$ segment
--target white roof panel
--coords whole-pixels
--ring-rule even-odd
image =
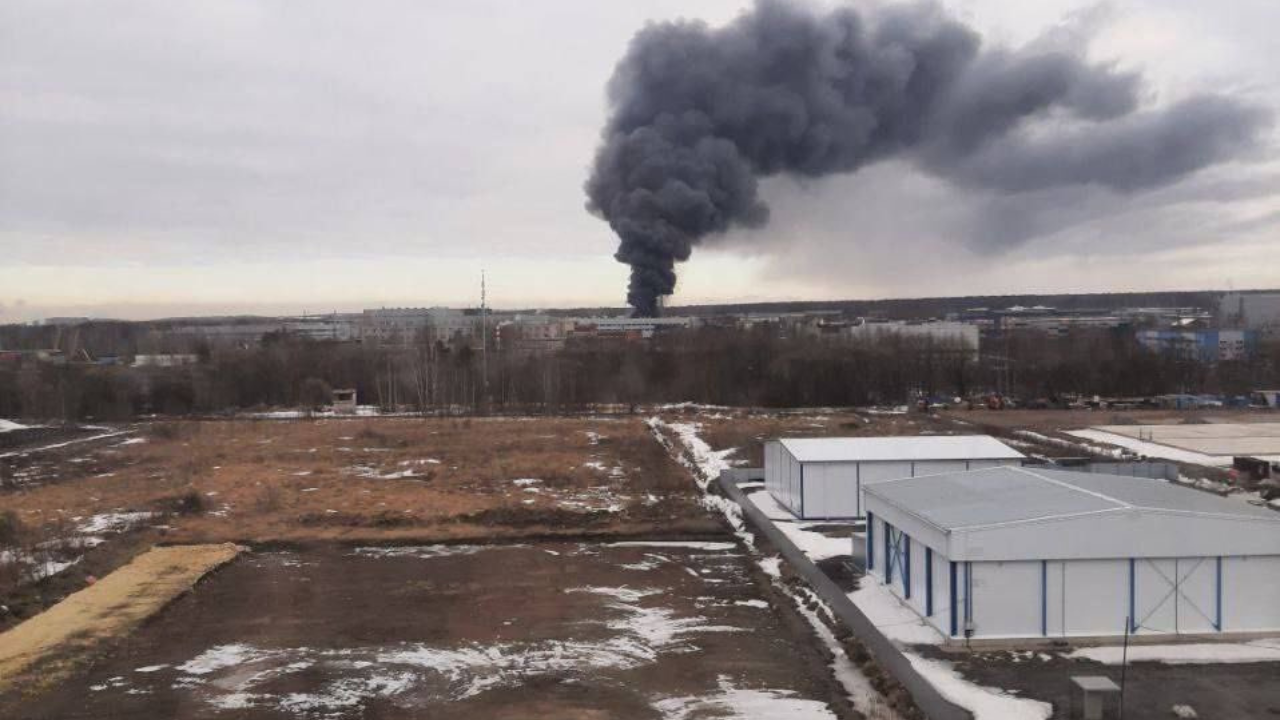
[[[1280,513],[1154,479],[1068,471],[1010,467],[1001,467],[966,472],[948,473],[886,481],[865,486],[865,492],[946,531],[986,527],[999,524],[1060,518],[1109,510],[1128,510],[1187,513],[1195,515],[1280,522]]]
[[[1019,459],[1026,456],[991,436],[981,435],[852,437],[832,438],[784,438],[779,441],[799,462],[858,462]]]

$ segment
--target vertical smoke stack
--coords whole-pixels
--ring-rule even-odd
[[[703,238],[735,228],[759,227],[768,220],[768,208],[758,195],[758,178],[782,174],[812,178],[851,172],[879,160],[899,157],[952,184],[1009,195],[1054,187],[1089,184],[1129,193],[1167,184],[1201,168],[1232,158],[1254,147],[1271,117],[1260,109],[1220,95],[1193,96],[1163,109],[1141,109],[1141,77],[1085,60],[1080,47],[1065,49],[1036,42],[1023,48],[983,47],[979,34],[931,4],[888,6],[863,14],[845,7],[819,15],[781,0],[758,0],[755,6],[721,29],[693,21],[655,23],[638,32],[608,85],[610,114],[586,189],[589,210],[607,220],[620,241],[615,258],[631,267],[627,298],[637,316],[655,316],[676,286],[676,268]]]

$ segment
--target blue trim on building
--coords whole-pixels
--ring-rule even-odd
[[[866,515],[866,546],[865,553],[867,570],[870,571],[874,569],[875,565],[874,560],[875,548],[874,517],[873,513],[868,512]]]
[[[957,576],[957,565],[955,561],[949,561],[949,573],[950,593],[949,597],[950,607],[950,636],[954,637],[957,636],[958,619]]]
[[[902,573],[904,588],[904,599],[910,599],[912,593],[911,570],[911,537],[902,532],[902,542],[904,543]]]
[[[893,526],[886,521],[883,522],[885,537],[885,551],[884,555],[885,567],[885,581],[886,585],[891,585],[893,580],[894,539]]]
[[[926,616],[931,617],[934,611],[933,606],[933,590],[932,549],[926,545],[925,552],[925,568],[926,590]]]
[[[1048,607],[1047,598],[1047,560],[1041,560],[1041,626],[1042,636],[1047,636]]]
[[[1129,622],[1129,632],[1132,633],[1136,632],[1138,623],[1136,617],[1136,566],[1134,558],[1129,558],[1129,610],[1128,614]]]
[[[969,633],[969,626],[973,618],[972,587],[972,574],[971,561],[965,561],[964,566],[964,582],[965,586],[964,599],[964,608],[965,630],[966,638]]]
[[[1223,574],[1223,558],[1219,555],[1216,559],[1216,600],[1215,621],[1214,625],[1215,629],[1220,632],[1223,630],[1222,609],[1223,584],[1222,580]]]

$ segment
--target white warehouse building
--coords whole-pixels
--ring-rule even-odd
[[[866,489],[867,519],[866,552],[868,573],[886,585],[933,627],[951,639],[1106,638],[1130,634],[1165,636],[1280,632],[1280,515],[1269,510],[1153,479],[1025,468],[998,468],[882,482]]]
[[[778,503],[803,520],[863,517],[863,489],[869,484],[891,479],[1009,465],[1022,465],[1024,455],[992,437],[981,435],[958,435],[954,436],[917,436],[780,439],[765,443],[765,468],[766,488]]]

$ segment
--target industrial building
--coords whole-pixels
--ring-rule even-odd
[[[1010,639],[1103,637],[1133,635],[1216,635],[1280,631],[1280,516],[1272,511],[1154,479],[1039,469],[1004,467],[882,482],[866,487],[866,570],[943,634],[952,639]]]
[[[1255,353],[1259,342],[1259,332],[1252,330],[1227,330],[1223,329],[1181,330],[1160,329],[1139,331],[1136,336],[1137,341],[1149,350],[1170,355],[1192,362],[1211,363],[1246,359]]]
[[[969,436],[929,436],[781,439],[765,443],[765,466],[766,488],[779,504],[801,519],[828,519],[861,517],[863,513],[863,490],[869,484],[890,479],[1008,465],[1020,465],[1024,458],[1022,454],[992,437],[973,434]]]

